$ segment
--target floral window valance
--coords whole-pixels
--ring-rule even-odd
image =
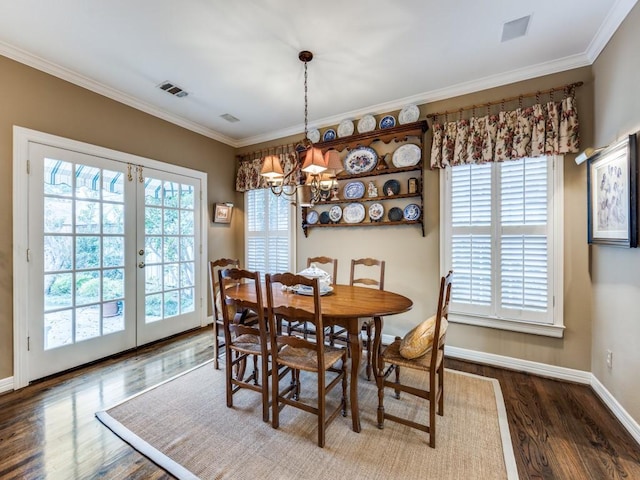
[[[268,188],[266,178],[260,175],[264,159],[267,154],[261,155],[265,152],[261,152],[243,157],[241,157],[236,179],[236,191],[241,192],[257,189]],[[298,160],[298,153],[294,150],[284,153],[278,154],[285,176],[293,170]],[[285,185],[297,185],[300,179],[294,174],[286,179]]]
[[[579,152],[579,125],[573,90],[560,102],[549,101],[545,104],[538,102],[532,106],[511,111],[501,111],[497,114],[487,114],[486,116],[441,123],[437,121],[432,124],[433,138],[431,153],[431,168],[441,168],[463,164],[493,162],[552,154],[575,153]]]

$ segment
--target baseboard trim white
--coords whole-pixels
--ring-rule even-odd
[[[449,357],[517,371],[521,371],[549,378],[588,385],[592,388],[594,392],[605,404],[635,440],[640,445],[640,426],[595,376],[590,372],[583,371],[561,367],[509,357],[470,350],[457,347],[445,346],[445,355]]]
[[[14,390],[14,386],[13,377],[6,377],[8,378],[0,379],[0,393],[2,393]]]
[[[625,428],[634,438],[639,445],[640,443],[640,426],[629,414],[616,399],[598,379],[593,374],[590,385],[594,391],[607,406],[618,420],[620,421]]]

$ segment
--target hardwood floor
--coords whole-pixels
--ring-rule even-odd
[[[0,479],[86,479],[90,478],[129,479],[156,479],[171,478],[168,474],[124,443],[94,417],[94,413],[213,357],[211,328],[207,328],[133,351],[81,369],[39,382],[19,391],[0,395]],[[501,382],[520,479],[593,479],[640,479],[640,448],[588,387],[550,380],[521,373],[447,359],[447,367],[496,378]]]

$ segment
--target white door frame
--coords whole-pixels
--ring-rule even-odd
[[[13,389],[19,389],[28,385],[29,372],[28,351],[28,317],[29,313],[28,274],[28,197],[28,146],[30,142],[39,143],[142,166],[187,176],[199,179],[201,186],[201,222],[200,247],[196,251],[200,265],[200,297],[196,299],[196,309],[201,319],[201,326],[206,325],[207,319],[205,314],[207,283],[207,273],[206,256],[202,253],[207,251],[207,174],[205,173],[174,165],[41,132],[14,125],[13,130],[13,315]]]

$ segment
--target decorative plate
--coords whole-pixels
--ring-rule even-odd
[[[369,217],[371,221],[378,221],[382,219],[384,214],[384,206],[380,203],[374,203],[369,206]]]
[[[363,221],[365,217],[365,209],[363,205],[359,203],[350,203],[344,208],[343,215],[344,219],[346,223],[359,223]]]
[[[419,108],[415,105],[406,105],[400,112],[398,116],[398,120],[401,125],[416,122],[419,118],[420,113]]]
[[[364,133],[369,132],[374,130],[376,126],[376,121],[373,115],[368,114],[363,117],[358,121],[357,128],[358,133]]]
[[[410,204],[405,207],[403,214],[405,220],[413,221],[418,219],[420,217],[421,209],[417,204]]]
[[[355,182],[350,182],[344,187],[343,194],[344,198],[349,199],[356,199],[364,197],[365,188],[364,183],[359,181],[353,181]]]
[[[344,120],[339,124],[338,128],[337,133],[340,138],[346,137],[352,135],[354,131],[354,125],[352,121],[350,120]]]
[[[399,194],[400,190],[400,185],[398,181],[394,179],[393,179],[386,181],[383,187],[383,192],[385,196],[391,196]]]
[[[397,207],[394,207],[390,209],[388,213],[388,217],[390,221],[399,221],[403,219],[403,210]]]
[[[330,220],[335,223],[339,222],[342,216],[342,210],[340,206],[339,205],[335,205],[330,208],[329,213]]]
[[[398,168],[404,167],[408,167],[416,165],[420,162],[422,153],[421,149],[418,145],[414,144],[404,144],[399,147],[393,152],[392,161],[393,165]]]
[[[318,143],[320,140],[320,133],[318,129],[311,129],[313,130],[309,130],[307,134],[307,138],[313,143]]]
[[[306,220],[307,224],[311,224],[312,225],[317,223],[319,219],[319,215],[317,211],[313,210],[311,210],[307,213],[306,218]]]
[[[330,215],[329,217],[329,212],[325,211],[321,213],[319,218],[321,224],[327,224],[331,222]]]
[[[297,294],[310,296],[313,295],[313,288],[309,286],[305,285],[295,285],[290,289]],[[321,296],[331,293],[333,291],[333,287],[329,285],[323,285],[319,287],[319,292]]]
[[[324,142],[334,140],[336,137],[336,133],[334,129],[329,129],[325,131],[323,135],[323,140]]]
[[[369,147],[357,147],[349,152],[346,156],[344,162],[345,169],[348,174],[354,174],[370,172],[376,167],[378,156],[375,150]]]
[[[396,121],[394,117],[391,115],[386,115],[380,120],[379,127],[380,129],[384,129],[393,127],[396,125]]]

